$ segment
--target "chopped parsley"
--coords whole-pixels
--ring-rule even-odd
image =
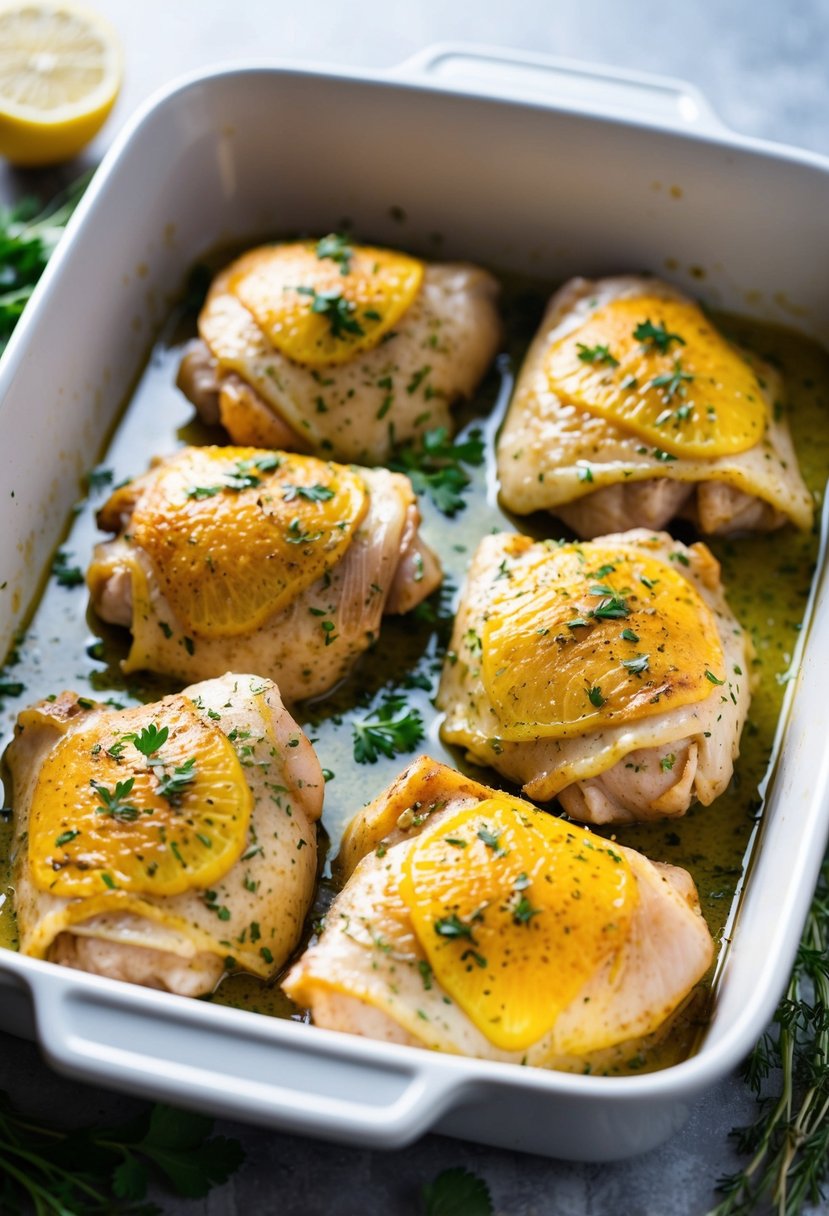
[[[171,773],[164,772],[159,777],[158,793],[174,806],[178,803],[189,785],[195,780],[197,773],[195,766],[195,757],[192,757],[183,764],[174,768]]]
[[[354,315],[357,306],[344,296],[339,288],[318,291],[311,287],[298,287],[297,291],[301,294],[311,297],[311,313],[323,315],[328,321],[331,335],[335,338],[341,339],[348,334],[361,336],[366,332]]]
[[[649,655],[645,654],[641,654],[627,660],[622,660],[622,666],[632,674],[640,675],[647,671],[649,667]]]
[[[695,380],[694,374],[684,371],[681,365],[681,361],[678,357],[674,363],[674,371],[661,374],[650,381],[648,387],[665,389],[663,396],[666,401],[672,401],[676,395],[685,396],[687,384]]]
[[[577,343],[578,353],[578,357],[580,361],[591,364],[605,364],[614,367],[619,365],[619,360],[612,355],[607,345],[600,344],[590,347],[580,342]]]
[[[375,763],[381,754],[389,758],[412,750],[424,737],[423,721],[419,711],[408,707],[404,697],[389,695],[381,705],[362,718],[352,720],[353,757],[358,764]]]
[[[298,498],[313,502],[321,502],[331,500],[334,496],[334,490],[327,486],[320,484],[309,486],[300,486],[290,484],[283,486],[283,500],[290,503]]]
[[[633,332],[633,337],[647,348],[653,348],[663,354],[669,352],[672,341],[681,345],[686,345],[685,339],[678,334],[667,331],[663,322],[655,326],[649,318],[637,325]]]
[[[355,252],[348,242],[348,238],[344,234],[332,233],[320,239],[316,246],[316,255],[319,260],[330,259],[339,265],[341,275],[345,276],[350,272],[352,259]]]
[[[450,915],[436,919],[434,923],[434,931],[440,936],[452,939],[465,939],[474,941],[471,925],[461,920],[455,912]]]
[[[126,801],[134,786],[134,776],[122,781],[117,782],[114,791],[93,779],[89,783],[95,791],[100,801],[98,813],[108,815],[121,822],[130,822],[136,820],[140,813],[137,807]]]
[[[52,567],[52,573],[58,585],[67,588],[73,588],[84,583],[84,575],[82,569],[78,566],[69,566],[70,556],[64,549],[58,549]]]
[[[407,474],[417,494],[427,494],[439,510],[451,517],[465,506],[462,493],[470,483],[470,477],[463,465],[480,466],[484,459],[484,445],[480,430],[473,429],[466,440],[453,442],[449,438],[447,428],[439,427],[425,432],[417,445],[411,443],[400,448],[389,464],[391,470]]]
[[[587,689],[587,695],[590,702],[595,708],[601,708],[605,703],[605,699],[599,686],[593,686]]]

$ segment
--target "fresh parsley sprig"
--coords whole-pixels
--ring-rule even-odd
[[[339,265],[341,275],[346,276],[350,271],[354,251],[345,235],[337,233],[332,233],[320,239],[317,243],[315,252],[318,259],[330,259]]]
[[[114,1129],[89,1127],[78,1130],[65,1130],[42,1124],[15,1111],[5,1094],[0,1094],[0,1210],[7,1216],[20,1216],[31,1211],[40,1216],[153,1216],[162,1209],[145,1201],[151,1176],[160,1176],[175,1194],[187,1198],[202,1198],[215,1186],[223,1184],[241,1165],[245,1156],[238,1141],[212,1135],[213,1121],[208,1117],[157,1105]]]
[[[409,444],[400,448],[388,467],[409,476],[416,493],[428,495],[439,510],[448,515],[454,515],[465,506],[463,492],[472,480],[463,465],[479,467],[484,461],[484,445],[481,433],[478,429],[473,429],[466,440],[451,442],[446,427],[438,427],[425,432],[419,444]]]
[[[98,797],[100,803],[98,814],[105,814],[121,822],[133,822],[138,818],[140,811],[136,806],[126,801],[134,786],[134,776],[126,780],[116,782],[114,790],[93,779],[89,782]]]
[[[470,1171],[461,1167],[446,1169],[435,1178],[433,1182],[423,1186],[422,1193],[426,1216],[494,1216],[494,1209],[490,1192],[486,1182]]]
[[[382,704],[363,717],[352,721],[353,752],[355,761],[360,764],[375,763],[381,754],[389,758],[411,751],[424,737],[423,721],[419,711],[408,707],[404,697],[389,695]]]
[[[649,318],[637,325],[633,332],[634,338],[647,348],[651,347],[664,354],[670,350],[671,343],[675,342],[681,345],[686,345],[685,339],[679,334],[670,332],[666,329],[664,322],[654,325]]]
[[[4,348],[73,211],[89,182],[91,175],[87,173],[44,210],[39,211],[37,201],[28,199],[11,208],[0,208],[0,354]]]
[[[323,315],[328,321],[333,338],[342,338],[346,334],[363,335],[365,331],[355,316],[357,306],[343,294],[339,288],[320,291],[312,287],[299,286],[297,292],[311,297],[311,313]]]

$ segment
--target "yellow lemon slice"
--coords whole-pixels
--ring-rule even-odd
[[[36,1],[0,7],[0,154],[19,165],[43,165],[67,160],[76,155],[97,133],[112,109],[120,87],[122,70],[120,45],[113,29],[100,15],[64,2],[50,3]]]
[[[271,344],[290,360],[313,366],[346,363],[359,353],[373,349],[388,336],[414,300],[422,284],[424,263],[396,251],[347,244],[343,238],[332,236],[316,242],[289,243],[255,250],[240,259],[230,279],[230,290],[248,310]]]
[[[509,740],[572,736],[637,720],[708,698],[725,679],[723,651],[714,615],[691,583],[669,564],[635,551],[588,543],[567,545],[552,549],[526,541],[521,559],[510,566],[510,578],[497,583],[482,636],[482,676],[486,692],[500,721],[502,737]]]
[[[96,896],[110,889],[163,897],[213,885],[231,868],[245,846],[253,800],[234,747],[217,727],[201,719],[185,696],[175,696],[158,704],[104,715],[84,729],[65,734],[43,763],[33,797],[29,831],[29,858],[33,882],[43,891],[70,898]]]
[[[759,443],[765,432],[768,412],[761,385],[750,365],[716,330],[699,307],[689,302],[646,296],[618,299],[595,312],[581,325],[551,346],[545,365],[550,387],[561,399],[633,432],[654,446],[652,454],[663,460],[673,457],[716,457],[743,452]]]
[[[538,811],[519,800],[501,794],[438,823],[415,840],[405,859],[400,892],[410,911],[414,930],[439,983],[492,1044],[505,1050],[523,1050],[546,1034],[596,971],[614,958],[625,944],[638,895],[635,879],[623,855],[589,830]]]
[[[196,635],[206,637],[239,636],[259,627],[275,613],[285,608],[343,557],[369,505],[366,483],[351,469],[309,457],[238,447],[187,448],[160,466],[133,513],[129,534],[151,559],[162,589],[182,624]]]

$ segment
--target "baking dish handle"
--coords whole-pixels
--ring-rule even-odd
[[[703,95],[695,86],[677,79],[587,64],[556,57],[478,45],[445,43],[430,46],[405,61],[392,71],[394,75],[417,82],[440,83],[452,87],[508,98],[529,99],[608,116],[621,116],[643,119],[676,129],[689,129],[721,134],[726,128]]]
[[[251,1019],[246,1013],[130,986],[123,995],[112,982],[79,973],[61,974],[61,969],[40,965],[27,977],[34,1003],[38,1037],[46,1060],[56,1071],[110,1088],[297,1133],[382,1148],[399,1148],[423,1134],[462,1095],[463,1079],[424,1052],[410,1063],[401,1061],[400,1049],[377,1043],[371,1062],[361,1058],[359,1040],[322,1030],[305,1028],[268,1018]]]

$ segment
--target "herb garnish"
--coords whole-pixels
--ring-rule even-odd
[[[298,498],[313,502],[320,502],[327,501],[334,497],[334,490],[327,486],[320,484],[309,486],[300,486],[292,484],[288,484],[283,487],[283,501],[291,502]]]
[[[673,341],[681,345],[686,345],[685,339],[678,334],[667,331],[663,323],[654,326],[649,318],[637,325],[633,332],[633,337],[647,347],[652,347],[663,354],[668,352]]]
[[[221,482],[206,486],[192,486],[187,489],[186,496],[191,499],[199,500],[213,497],[225,490],[236,492],[259,487],[263,478],[259,474],[273,471],[279,467],[281,460],[275,453],[252,458],[237,460],[229,471],[223,473]]]
[[[480,466],[484,458],[484,445],[480,430],[473,429],[466,440],[453,442],[449,439],[447,428],[437,427],[424,433],[419,445],[409,444],[399,449],[388,465],[392,470],[408,475],[416,492],[420,494],[428,494],[437,508],[447,515],[453,515],[465,506],[462,492],[470,483],[470,476],[461,465]]]
[[[672,372],[664,373],[652,379],[647,387],[664,388],[664,399],[670,403],[678,392],[683,398],[686,393],[686,384],[694,381],[695,375],[682,370],[681,361],[678,357],[674,363],[674,368]]]
[[[419,711],[408,707],[404,697],[389,694],[383,703],[364,717],[352,721],[352,737],[354,758],[357,763],[375,763],[381,754],[389,758],[412,750],[424,737],[423,721]]]
[[[113,1128],[53,1128],[14,1111],[6,1095],[0,1093],[0,1160],[2,1164],[2,1211],[10,1213],[30,1210],[42,1216],[90,1216],[94,1213],[149,1213],[160,1209],[144,1204],[151,1173],[160,1174],[175,1194],[189,1198],[203,1198],[214,1186],[224,1184],[245,1160],[240,1143],[222,1136],[212,1137],[213,1119],[158,1104]]]
[[[587,689],[587,695],[590,702],[595,708],[601,708],[605,703],[605,699],[599,686],[593,686]]]
[[[717,1190],[726,1197],[707,1216],[746,1216],[772,1205],[779,1216],[797,1216],[806,1204],[819,1204],[829,1170],[829,982],[829,858],[823,864],[787,990],[778,1005],[773,1028],[762,1036],[743,1067],[743,1077],[757,1099],[758,1117],[751,1125],[732,1131],[739,1153],[752,1155],[744,1170],[718,1180]]]
[[[195,766],[195,757],[192,757],[183,764],[174,768],[171,774],[166,772],[157,775],[159,780],[158,793],[173,805],[177,805],[180,801],[188,786],[195,780],[197,773]]]
[[[460,919],[455,912],[449,915],[435,920],[434,929],[439,936],[452,939],[467,939],[474,942],[471,925]]]
[[[1,354],[34,288],[62,234],[66,224],[89,182],[91,174],[85,174],[44,210],[39,212],[37,200],[27,199],[11,208],[0,208],[0,254],[2,258],[2,273],[0,297],[0,352]]]
[[[439,1174],[432,1183],[424,1185],[422,1189],[422,1196],[425,1206],[425,1216],[494,1216],[494,1208],[488,1185],[479,1177],[461,1166],[445,1170]]]
[[[138,808],[132,804],[125,801],[131,792],[134,785],[134,776],[116,783],[114,791],[93,779],[89,782],[100,800],[99,814],[106,814],[122,822],[131,822],[138,818],[140,812]]]
[[[301,294],[311,296],[311,312],[325,316],[329,323],[331,336],[342,339],[345,334],[363,335],[365,331],[353,314],[357,311],[355,304],[344,296],[339,288],[318,291],[314,288],[301,286],[296,289]]]
[[[83,584],[85,580],[83,572],[79,566],[69,566],[70,556],[64,549],[59,549],[55,556],[52,567],[52,573],[60,587],[72,588]]]
[[[619,366],[619,361],[611,353],[607,345],[600,344],[590,347],[580,342],[577,343],[578,353],[578,357],[580,361],[592,364],[606,364],[610,366]]]
[[[645,654],[641,654],[627,660],[622,660],[622,666],[626,668],[631,674],[640,675],[648,670],[649,666],[649,655]]]
[[[169,729],[166,725],[159,728],[153,723],[151,723],[137,735],[133,734],[127,737],[132,741],[137,750],[146,757],[150,757],[164,745],[169,735]]]
[[[333,233],[320,239],[317,243],[315,252],[318,259],[329,259],[339,264],[341,275],[346,276],[350,271],[350,264],[354,254],[353,248],[349,245],[347,237],[343,234]]]

